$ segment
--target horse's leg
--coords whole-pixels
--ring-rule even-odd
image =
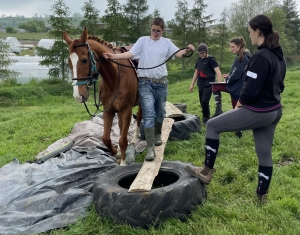
[[[132,109],[130,108],[121,113],[118,113],[119,120],[120,134],[119,144],[121,151],[121,161],[120,166],[125,166],[126,164],[125,158],[126,156],[126,151],[128,144],[128,140],[127,135],[128,137],[128,131],[131,121],[132,113]]]
[[[104,144],[108,149],[112,156],[116,155],[117,154],[117,150],[112,144],[110,135],[111,133],[111,128],[113,123],[114,113],[112,113],[104,112],[103,114],[104,126],[104,130],[102,138],[102,140]]]
[[[137,142],[138,137],[139,139],[140,129],[140,125],[142,118],[142,114],[141,105],[138,105],[137,117],[136,120],[137,126],[134,133],[131,143],[131,145],[135,145]]]

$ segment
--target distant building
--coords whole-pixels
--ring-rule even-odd
[[[14,62],[9,67],[9,69],[14,71],[19,72],[19,74],[16,78],[18,83],[23,84],[29,83],[31,79],[35,79],[38,81],[49,78],[48,74],[49,70],[49,68],[45,66],[40,65],[39,63],[42,59],[42,57],[36,56],[10,56],[10,57]]]
[[[208,33],[212,35],[216,33],[217,29],[217,27],[220,25],[216,24],[215,25],[211,25],[207,26],[208,32]]]

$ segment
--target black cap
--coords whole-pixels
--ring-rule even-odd
[[[198,45],[198,53],[201,53],[209,51],[208,50],[208,48],[206,44],[202,43]]]

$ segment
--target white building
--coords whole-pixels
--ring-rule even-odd
[[[45,66],[40,65],[39,63],[42,59],[42,57],[36,56],[10,56],[10,60],[11,59],[15,61],[9,68],[9,69],[14,71],[19,72],[19,74],[16,78],[18,83],[25,84],[30,82],[30,80],[34,79],[38,81],[49,78],[48,74],[49,70],[49,68]]]

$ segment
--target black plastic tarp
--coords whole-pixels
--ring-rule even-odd
[[[101,180],[101,174],[107,170],[117,166],[115,159],[99,148],[95,147],[83,148],[85,147],[74,147],[70,150],[61,154],[57,157],[51,159],[42,164],[30,163],[26,163],[20,164],[16,158],[10,163],[0,168],[0,235],[33,234],[44,232],[56,228],[64,227],[85,216],[85,208],[90,205],[93,197],[91,191],[93,185],[96,180]]]

